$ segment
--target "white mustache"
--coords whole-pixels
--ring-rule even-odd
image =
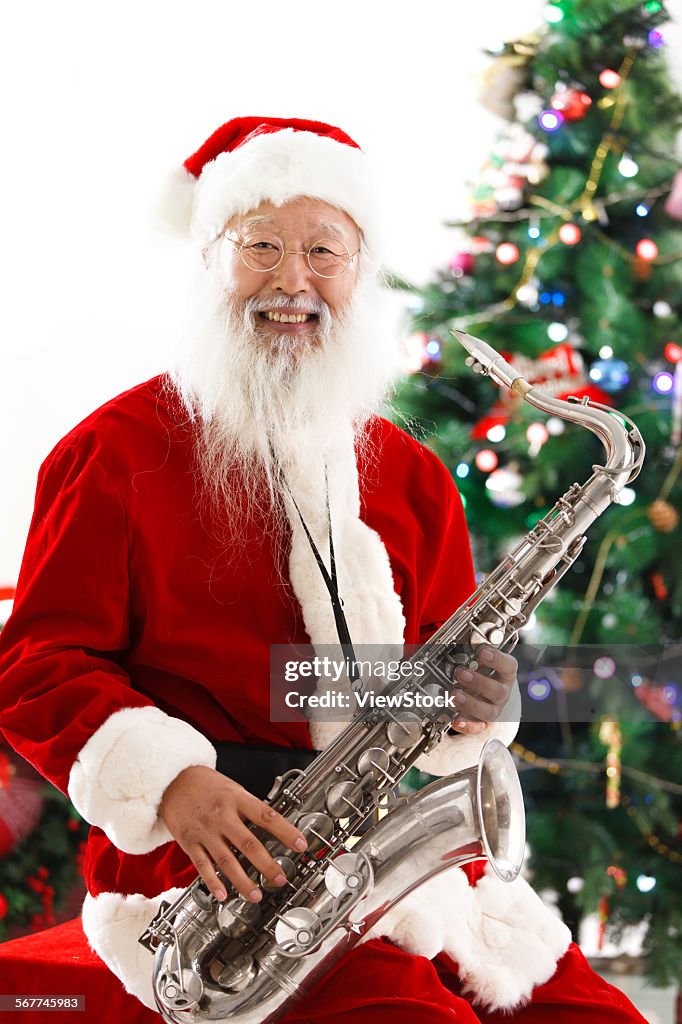
[[[253,315],[270,310],[304,311],[316,314],[319,322],[318,327],[321,337],[327,337],[332,327],[332,315],[328,305],[323,300],[310,297],[298,296],[277,295],[269,296],[253,296],[244,303],[244,323],[250,328]]]
[[[245,308],[247,313],[256,313],[269,310],[278,309],[297,310],[313,312],[319,316],[331,316],[328,305],[319,299],[307,298],[300,296],[275,295],[270,297],[254,296],[246,301]]]

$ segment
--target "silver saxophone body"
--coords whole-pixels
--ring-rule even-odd
[[[500,877],[511,882],[521,870],[525,839],[523,802],[516,767],[504,744],[494,738],[485,745],[478,766],[435,781],[407,799],[396,799],[396,786],[418,757],[433,750],[450,728],[453,715],[434,702],[433,708],[392,712],[371,707],[356,712],[351,721],[305,771],[293,770],[276,779],[267,801],[306,835],[309,848],[302,854],[294,853],[261,829],[253,829],[287,876],[287,885],[275,888],[242,857],[242,866],[264,892],[257,905],[235,895],[217,903],[199,876],[173,904],[163,904],[139,941],[154,953],[153,989],[161,1017],[175,1024],[220,1020],[252,1024],[274,1024],[399,901],[434,875],[474,860],[487,859]],[[629,420],[587,400],[558,400],[529,384],[487,343],[456,331],[457,338],[470,354],[467,363],[477,372],[490,375],[545,413],[578,423],[599,435],[608,456],[583,486],[575,483],[410,661],[421,668],[384,687],[382,694],[420,693],[441,699],[454,689],[453,672],[463,663],[476,667],[475,650],[481,643],[512,651],[529,616],[579,556],[588,527],[638,474],[646,451],[640,433]],[[356,839],[359,828],[378,817],[378,821]]]

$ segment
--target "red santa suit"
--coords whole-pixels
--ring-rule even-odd
[[[212,740],[319,749],[340,725],[272,722],[269,713],[269,647],[275,643],[330,643],[336,639],[331,603],[299,522],[274,532],[256,518],[245,518],[238,545],[234,545],[197,485],[194,463],[195,432],[166,378],[155,378],[99,408],[59,443],[41,468],[36,504],[12,615],[0,636],[1,730],[18,751],[69,797],[92,826],[85,859],[84,929],[93,948],[138,999],[152,1008],[152,956],[136,941],[163,899],[180,892],[197,874],[155,810],[168,783],[188,765],[216,765]],[[532,1014],[551,1002],[557,1021],[569,1021],[579,1005],[583,1020],[643,1020],[627,1001],[590,971],[566,929],[522,879],[508,885],[483,868],[448,872],[423,886],[385,917],[290,1016],[291,1021],[379,1020],[383,1009],[402,1020],[492,1020],[516,1007],[515,1020],[541,1020]],[[371,443],[358,474],[351,436],[340,438],[329,471],[329,490],[340,590],[355,643],[417,643],[427,638],[472,593],[474,577],[462,505],[451,477],[434,454],[379,417],[368,425]],[[481,737],[449,737],[419,764],[437,775],[454,772],[474,764],[483,741],[494,734],[509,742],[517,726],[505,721],[489,727]],[[324,467],[321,461],[289,482],[321,551],[325,551]],[[131,1020],[146,1019],[142,1007],[131,998]]]

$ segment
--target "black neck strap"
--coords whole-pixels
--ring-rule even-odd
[[[285,485],[292,502],[297,512],[303,528],[314,555],[322,576],[330,595],[339,639],[346,663],[349,677],[352,683],[358,682],[359,678],[354,650],[342,602],[338,590],[335,554],[334,552],[327,472],[325,467],[326,510],[327,514],[329,541],[330,563],[331,574],[327,569],[316,544],[289,487]]]

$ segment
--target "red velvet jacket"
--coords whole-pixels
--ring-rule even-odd
[[[35,508],[12,614],[0,637],[0,726],[11,745],[64,792],[72,765],[89,737],[118,709],[153,705],[193,726],[210,739],[311,747],[305,723],[274,723],[269,720],[269,645],[307,641],[299,607],[281,564],[287,538],[270,536],[255,522],[238,550],[225,551],[207,503],[199,501],[193,472],[193,429],[158,377],[127,392],[95,411],[57,445],[40,470]],[[405,642],[424,639],[470,595],[475,581],[462,505],[450,475],[434,454],[379,417],[369,425],[379,454],[361,475],[361,519],[383,538],[406,619]],[[88,891],[142,892],[150,896],[173,885],[187,885],[197,872],[173,842],[139,856],[119,852],[97,826],[92,828],[86,861]]]

